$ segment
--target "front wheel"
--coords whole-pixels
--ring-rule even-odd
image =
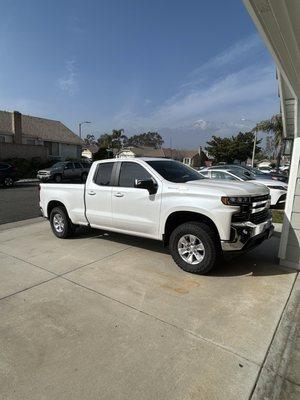
[[[197,222],[187,222],[189,223],[184,223],[175,228],[170,237],[169,247],[172,256],[177,265],[185,271],[190,273],[201,274],[205,274],[211,271],[215,265],[219,251],[219,244],[217,236],[208,224]]]
[[[64,207],[56,207],[51,211],[50,216],[50,223],[53,233],[59,238],[64,238],[62,239],[69,237],[74,233],[75,227],[74,225],[69,218],[66,211]]]

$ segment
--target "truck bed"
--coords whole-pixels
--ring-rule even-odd
[[[88,223],[85,216],[85,203],[84,199],[85,193],[85,184],[67,183],[61,183],[57,184],[53,183],[41,183],[40,198],[42,208],[44,211],[44,216],[48,218],[49,217],[46,204],[48,204],[49,200],[52,202],[62,203],[67,209],[69,213],[70,218],[80,224],[87,225]]]

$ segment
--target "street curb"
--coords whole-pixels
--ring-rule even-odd
[[[9,229],[12,229],[20,227],[27,225],[29,225],[41,222],[46,220],[42,217],[35,217],[37,218],[32,218],[14,222],[0,225],[0,232],[5,231]]]
[[[33,179],[21,179],[15,182],[18,183],[39,183],[39,180],[35,178],[31,178]]]

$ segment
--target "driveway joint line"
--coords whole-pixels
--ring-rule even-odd
[[[18,291],[2,297],[1,296],[0,301],[1,301],[21,293],[34,288],[58,278],[58,276],[54,276],[46,280],[30,286],[25,288]]]
[[[32,266],[40,269],[51,274],[55,275],[56,277],[59,276],[59,275],[41,266],[35,264],[27,260],[25,260],[13,255],[11,255],[0,250],[0,253],[9,257],[11,257],[19,261],[21,261],[28,264]]]
[[[267,358],[270,352],[271,347],[274,341],[276,334],[278,330],[283,317],[284,313],[287,308],[290,299],[299,274],[298,271],[295,275],[295,277],[288,296],[283,308],[280,316],[275,328],[264,358],[253,386],[251,393],[250,392],[249,400],[251,400],[253,396],[258,383],[260,377],[264,367],[267,368],[266,365]],[[274,371],[275,375],[278,376],[283,379],[287,379],[286,378],[282,378],[279,374]]]
[[[65,276],[60,276],[57,278],[61,278],[82,288],[90,291],[96,294],[118,303],[133,310],[143,314],[144,315],[154,319],[164,324],[186,333],[194,337],[199,340],[203,341],[219,348],[229,353],[255,365],[260,367],[260,364],[255,361],[248,358],[234,351],[233,350],[200,335],[198,335],[191,331],[178,326],[174,324],[164,320],[152,314],[146,312],[135,307],[125,303],[119,300],[97,291],[72,280]]]
[[[106,256],[92,261],[88,263],[77,267],[71,270],[65,272],[61,274],[57,274],[58,277],[64,277],[64,275],[71,273],[87,266],[89,266],[93,264],[109,258],[113,256],[129,249],[132,248],[132,245],[121,250],[119,250],[113,253]]]

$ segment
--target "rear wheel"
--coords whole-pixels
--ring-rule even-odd
[[[187,272],[198,274],[205,274],[211,271],[215,265],[219,252],[219,242],[217,236],[208,224],[197,222],[187,222],[189,223],[184,223],[175,228],[170,237],[170,244],[169,244],[171,255],[178,266]]]
[[[50,222],[53,233],[59,238],[66,238],[71,237],[75,230],[75,226],[71,221],[68,216],[65,208],[63,207],[56,207],[51,211],[50,216]]]
[[[56,174],[54,177],[54,181],[57,183],[61,183],[62,181],[62,175],[60,174]]]
[[[7,187],[12,187],[14,184],[14,180],[10,177],[6,177],[4,180],[4,186]]]

